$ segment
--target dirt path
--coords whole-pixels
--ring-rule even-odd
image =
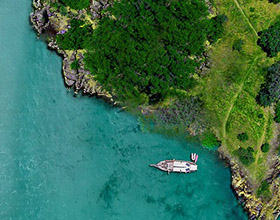
[[[223,133],[222,135],[224,140],[226,137],[226,125],[228,121],[228,119],[231,113],[233,107],[234,107],[236,100],[241,92],[242,92],[244,85],[245,81],[246,82],[248,75],[250,72],[256,61],[258,57],[256,56],[253,61],[250,65],[247,71],[243,81],[240,85],[234,96],[233,96],[231,104],[227,112],[222,126],[223,126]]]
[[[257,32],[251,23],[241,7],[238,1],[239,0],[234,0],[235,3],[238,8],[248,24],[253,31],[256,37],[258,38],[258,36]]]

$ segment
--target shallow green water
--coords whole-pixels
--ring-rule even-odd
[[[136,118],[109,106],[102,101],[86,97],[73,97],[72,92],[66,90],[60,73],[61,59],[54,53],[47,50],[45,44],[37,39],[29,24],[28,18],[31,8],[31,0],[1,0],[0,15],[0,150],[0,220],[27,220],[37,219],[56,220],[78,220],[93,219],[124,220],[199,219],[215,220],[228,219],[235,220],[246,219],[230,188],[230,172],[217,157],[197,145],[180,140],[169,139],[157,134],[143,133]],[[147,165],[165,159],[189,159],[189,152],[196,152],[200,155],[198,163],[200,169],[197,173],[186,175],[173,174],[167,175]]]

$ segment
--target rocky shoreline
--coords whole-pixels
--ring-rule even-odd
[[[276,220],[280,215],[280,181],[279,177],[280,173],[280,161],[276,156],[274,159],[275,162],[272,171],[271,175],[266,178],[267,182],[271,185],[272,196],[271,200],[267,201],[257,197],[255,193],[255,187],[251,184],[242,168],[238,162],[227,154],[220,148],[219,151],[221,159],[225,160],[230,167],[231,171],[232,184],[232,188],[236,196],[242,205],[243,205],[244,209],[248,214],[249,219],[252,220],[260,219],[263,220]]]
[[[256,187],[253,186],[248,179],[241,165],[234,159],[230,157],[222,147],[219,149],[220,157],[228,163],[231,169],[232,183],[232,188],[236,196],[242,204],[247,212],[250,220],[259,219],[276,219],[280,214],[280,178],[278,178],[280,174],[280,160],[276,157],[270,159],[275,162],[272,168],[271,166],[271,174],[266,179],[268,183],[270,183],[272,194],[272,199],[268,202],[263,201],[261,198],[257,198],[255,193]],[[50,38],[48,40],[48,48],[57,52],[63,58],[62,67],[62,71],[66,87],[74,88],[75,92],[81,91],[85,94],[94,95],[100,97],[105,100],[114,105],[118,104],[114,95],[110,94],[102,88],[102,86],[95,80],[93,75],[89,71],[85,70],[83,60],[84,58],[83,51],[64,51],[59,48],[54,39]],[[41,0],[34,0],[33,3],[34,11],[31,13],[30,18],[32,25],[39,35],[48,31],[47,35],[56,34],[69,28],[66,17],[61,16],[59,12],[52,11],[49,5],[41,3]],[[91,8],[91,16],[98,19],[100,7],[97,5],[96,8]],[[75,69],[71,68],[71,64],[77,60],[79,68]],[[79,17],[84,12],[80,11],[72,14],[73,17]],[[104,8],[108,6],[108,1],[103,6]]]
[[[84,63],[83,61],[84,57],[82,51],[65,51],[60,49],[53,38],[48,38],[48,49],[53,50],[58,53],[57,54],[61,56],[63,60],[62,65],[62,71],[64,79],[65,84],[67,87],[74,88],[76,94],[81,90],[84,94],[93,95],[99,97],[105,100],[109,103],[114,105],[118,104],[115,100],[114,96],[103,89],[101,85],[95,80],[93,75],[88,71],[84,69]],[[62,26],[63,20],[59,13],[54,12],[50,10],[50,6],[46,4],[42,4],[40,0],[34,0],[33,3],[34,11],[31,13],[30,18],[32,25],[37,32],[39,37],[42,33],[49,32],[45,35],[51,35],[51,32],[59,33],[62,29],[64,30],[68,28],[67,23]],[[79,69],[72,69],[71,64],[77,60],[78,61]]]

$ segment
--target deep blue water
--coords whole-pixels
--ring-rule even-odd
[[[85,220],[89,219],[122,220],[165,220],[169,219],[206,220],[240,220],[246,217],[230,189],[230,172],[216,156],[198,145],[182,140],[168,138],[158,134],[145,133],[141,129],[141,125],[137,118],[110,106],[100,100],[82,96],[74,98],[72,92],[65,89],[61,75],[61,59],[53,52],[47,50],[45,43],[37,39],[29,23],[29,15],[31,8],[31,0],[1,0],[0,13],[0,168],[0,220],[31,220],[35,219],[58,220]],[[189,159],[189,152],[199,152],[198,172],[188,175],[173,174],[169,175],[147,166],[164,159]]]

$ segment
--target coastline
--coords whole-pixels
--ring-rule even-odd
[[[241,203],[248,214],[249,219],[277,219],[280,214],[280,179],[278,177],[280,173],[280,160],[275,156],[271,159],[274,163],[271,168],[271,174],[265,179],[272,185],[272,198],[268,203],[259,198],[257,198],[254,192],[256,187],[251,184],[242,168],[238,162],[228,154],[224,148],[219,147],[220,158],[226,161],[230,165],[232,180],[232,188],[236,196]],[[52,39],[48,44],[48,48],[57,52],[57,54],[61,56],[63,60],[62,67],[62,71],[66,87],[71,87],[75,89],[75,93],[81,91],[85,94],[97,96],[114,105],[118,104],[115,100],[114,95],[110,94],[102,88],[100,84],[94,80],[94,76],[88,71],[84,69],[83,59],[84,59],[82,51],[64,51],[60,49]],[[43,16],[52,14],[52,20],[56,19],[56,14],[49,11],[50,6],[41,4],[40,0],[34,0],[33,3],[34,11],[30,16],[32,25],[39,35],[43,33],[50,25],[54,28],[55,24],[50,20],[45,20]],[[79,68],[76,70],[71,69],[71,62],[72,64],[76,58],[79,63]],[[61,27],[56,26],[58,32]]]
[[[92,96],[96,96],[101,98],[105,100],[109,103],[115,105],[119,104],[115,100],[113,95],[104,90],[100,84],[96,81],[89,71],[85,70],[83,61],[84,57],[81,51],[64,51],[60,49],[54,40],[49,40],[51,41],[47,42],[48,49],[55,51],[58,55],[62,57],[62,72],[64,80],[65,86],[70,88],[74,88],[76,94],[81,91],[85,94]],[[30,20],[34,29],[36,30],[38,37],[46,30],[51,26],[54,27],[52,20],[45,20],[46,14],[48,17],[51,13],[54,21],[56,18],[56,14],[50,12],[50,6],[41,4],[40,0],[34,0],[33,5],[34,11],[30,15]],[[79,68],[76,70],[71,69],[71,65],[75,60],[76,58],[79,63]],[[56,32],[62,27],[57,26]]]
[[[237,198],[242,205],[244,209],[248,214],[250,220],[260,219],[264,220],[265,219],[277,220],[280,215],[280,181],[278,177],[280,173],[280,161],[277,157],[274,167],[273,171],[267,179],[271,184],[273,188],[272,193],[273,191],[272,199],[268,202],[266,202],[261,199],[256,197],[254,193],[254,187],[247,178],[246,174],[242,168],[237,161],[229,156],[225,151],[220,149],[219,148],[220,158],[228,163],[231,170],[231,186]]]

